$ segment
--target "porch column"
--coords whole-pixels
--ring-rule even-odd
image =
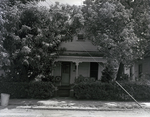
[[[78,74],[79,70],[78,72],[79,67],[78,69],[79,63],[80,62],[75,62],[76,64],[76,78],[78,78]]]

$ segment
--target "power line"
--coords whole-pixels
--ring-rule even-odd
[[[40,2],[39,3],[41,6],[45,6]]]
[[[38,4],[42,5],[40,6],[46,6],[44,5],[43,5],[43,1],[39,1]]]
[[[46,0],[45,2],[50,6],[51,6]],[[50,2],[53,4],[51,1]]]
[[[51,3],[51,4],[48,2],[47,1],[48,0],[46,0],[44,1],[42,1],[38,3],[42,6],[46,6],[45,3],[49,6],[51,6],[52,3],[53,5],[54,3],[49,0]],[[43,5],[43,3],[44,3],[44,4]]]
[[[127,94],[141,107],[143,110],[143,108],[133,96],[122,86],[121,87],[121,83],[120,85],[115,79],[115,83]],[[100,65],[98,62],[99,61],[96,61],[92,55],[79,43],[79,44],[84,50],[84,51],[90,55],[94,61]],[[108,72],[108,74],[109,74],[109,73]],[[111,77],[111,76],[110,75],[110,77]]]
[[[118,86],[122,88],[121,89],[125,91],[137,104],[142,108],[144,108],[138,103],[140,102],[136,102],[138,101],[125,89],[122,85],[121,87],[121,83],[120,85],[117,81],[115,81]]]
[[[53,1],[53,2],[50,0],[49,0],[52,4],[56,3]]]
[[[116,80],[115,83],[124,91],[138,104],[142,109],[142,107],[133,96],[129,93],[128,92],[128,91],[123,88]],[[79,45],[83,48],[85,52],[87,52],[94,61],[99,64],[98,61],[94,60],[96,59],[83,47],[79,42]],[[50,6],[50,5],[46,0],[45,2]],[[49,0],[52,4],[54,3],[50,0]],[[82,4],[82,0],[81,1],[81,6]]]

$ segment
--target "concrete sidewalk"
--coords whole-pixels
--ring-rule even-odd
[[[103,101],[81,100],[77,100],[72,98],[64,97],[57,97],[59,98],[54,98],[46,100],[21,99],[10,99],[9,101],[9,105],[6,107],[0,106],[0,109],[6,108],[10,108],[27,109],[39,109],[48,110],[46,109],[55,110],[61,110],[59,109],[68,110],[109,110],[107,111],[114,110],[128,110],[139,109],[141,108],[137,103],[133,102],[129,102],[111,101]],[[139,103],[143,108],[144,109],[150,109],[150,102],[139,102]]]

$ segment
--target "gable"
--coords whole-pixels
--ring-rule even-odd
[[[64,42],[59,46],[61,47],[65,47],[67,51],[76,51],[81,52],[85,51],[92,52],[98,52],[98,51],[97,47],[92,44],[89,40],[81,40],[83,41],[78,40],[74,40],[69,42]]]

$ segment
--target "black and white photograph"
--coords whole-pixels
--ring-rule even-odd
[[[150,117],[150,0],[0,0],[0,117]]]

